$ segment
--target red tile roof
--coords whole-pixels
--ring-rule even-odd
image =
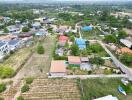
[[[126,47],[124,47],[122,48],[117,50],[118,53],[131,53],[132,55],[132,50]]]
[[[59,36],[59,41],[64,42],[65,42],[69,39],[67,38],[69,37],[63,35]]]
[[[80,57],[78,56],[68,56],[68,62],[71,64],[80,64],[81,62]]]
[[[51,62],[50,72],[53,73],[65,73],[66,71],[65,61],[63,60],[55,60]]]

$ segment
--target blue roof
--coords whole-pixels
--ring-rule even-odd
[[[1,47],[7,43],[1,42],[0,43],[0,47]]]
[[[7,43],[10,45],[14,45],[18,43],[20,41],[18,40],[11,40]]]
[[[92,30],[94,28],[91,26],[85,26],[81,28],[81,30],[86,31]]]
[[[78,38],[76,38],[75,41],[77,45],[85,45],[86,44],[84,39]]]
[[[78,46],[80,50],[81,48],[81,50],[86,48],[86,44],[84,39],[78,38],[76,38],[75,42]]]
[[[44,35],[45,33],[46,35],[46,32],[38,31],[40,32],[36,32],[35,35],[40,36]]]

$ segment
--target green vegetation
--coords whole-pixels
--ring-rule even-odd
[[[25,99],[21,96],[20,96],[16,98],[18,99],[16,100],[23,100]]]
[[[71,47],[72,54],[75,56],[78,56],[79,54],[79,47],[75,44],[74,43]]]
[[[12,68],[8,67],[2,67],[1,65],[0,70],[0,78],[6,78],[10,77],[14,74],[14,70]]]
[[[127,94],[131,94],[132,92],[132,83],[130,83],[126,86],[123,84],[121,84],[122,88],[126,91]]]
[[[117,88],[119,88],[117,87],[121,84],[120,79],[121,78],[100,78],[96,79],[91,79],[81,80],[81,84],[79,80],[78,79],[78,83],[80,90],[82,93],[82,100],[90,100],[101,97],[108,95],[110,95],[110,94],[114,96],[117,96],[119,100],[127,100],[126,97],[119,93]],[[82,88],[83,88],[83,92],[82,92]]]
[[[30,29],[27,27],[23,27],[22,30],[22,32],[28,32]]]
[[[40,54],[44,54],[44,48],[40,43],[37,47],[37,53]]]
[[[21,89],[22,94],[23,93],[29,91],[29,89],[30,89],[28,85],[24,85]]]
[[[3,31],[5,32],[3,33],[9,33],[9,30],[5,27]]]
[[[106,35],[104,39],[105,42],[110,43],[116,43],[117,41],[116,37],[113,35]]]
[[[33,77],[29,77],[25,79],[26,83],[27,84],[31,84],[33,82],[34,78]]]
[[[122,62],[128,66],[130,66],[131,68],[132,62],[132,54],[123,54],[119,57]]]
[[[126,32],[122,30],[121,29],[118,33],[118,39],[120,39],[124,38],[128,36]]]
[[[100,57],[93,57],[95,58],[90,58],[90,63],[92,64],[103,65],[105,61]]]
[[[6,84],[2,83],[1,85],[0,83],[0,93],[5,91],[6,89]]]

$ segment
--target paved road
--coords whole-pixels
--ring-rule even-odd
[[[132,69],[129,68],[123,64],[110,52],[102,41],[98,41],[99,44],[100,42],[100,44],[110,56],[116,66],[121,69],[124,73],[126,73],[130,81],[131,80],[132,82]]]
[[[79,24],[83,21],[81,21],[77,23],[76,22],[75,29],[78,30],[80,38],[82,38],[80,27]]]
[[[118,74],[109,75],[100,74],[96,75],[73,75],[59,76],[48,76],[48,78],[67,78],[71,79],[78,78],[82,79],[95,78],[124,78],[125,77],[126,79],[127,75],[126,74],[116,75]]]

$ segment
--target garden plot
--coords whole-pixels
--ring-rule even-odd
[[[35,100],[81,100],[80,92],[79,92],[76,82],[76,80],[64,79],[44,79],[38,78],[37,80],[36,78],[30,86],[30,90],[28,92],[20,94],[24,97],[24,100],[32,100],[30,99]]]

